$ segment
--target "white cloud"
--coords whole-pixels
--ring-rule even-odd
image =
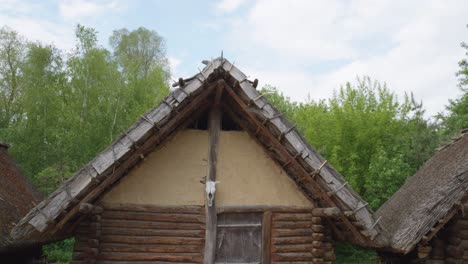
[[[244,16],[231,18],[231,28],[226,38],[226,43],[240,55],[236,60],[246,62],[246,68],[253,70],[245,73],[265,78],[261,81],[280,86],[283,91],[293,99],[302,100],[309,94],[314,98],[325,98],[331,96],[332,92],[347,81],[354,81],[357,76],[368,75],[381,81],[386,81],[391,89],[401,96],[406,92],[413,92],[417,99],[422,99],[430,116],[442,110],[449,98],[454,98],[459,94],[454,73],[457,71],[457,61],[463,57],[463,51],[458,44],[467,38],[465,12],[468,8],[468,1],[378,1],[362,0],[349,2],[336,0],[324,1],[289,1],[286,6],[284,1],[272,1],[258,0]]]
[[[228,13],[233,12],[247,2],[246,0],[223,0],[216,5],[216,9],[222,13]]]
[[[86,0],[61,0],[59,3],[59,7],[60,15],[66,20],[75,20],[87,18],[96,16],[105,12],[118,11],[121,7],[120,2],[113,0],[96,1]]]
[[[179,66],[182,62],[181,60],[173,56],[168,56],[168,58],[171,74],[171,78],[176,81],[180,73],[179,72],[178,68]]]
[[[35,18],[28,16],[9,16],[0,14],[0,21],[5,25],[16,31],[21,35],[26,37],[29,41],[39,41],[46,44],[53,44],[57,47],[63,50],[70,50],[74,44],[74,36],[73,25],[63,24],[59,25],[43,19]]]

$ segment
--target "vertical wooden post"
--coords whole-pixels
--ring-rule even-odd
[[[208,122],[209,138],[209,148],[208,171],[208,176],[206,181],[216,181],[217,157],[219,137],[221,128],[221,113],[219,105],[219,102],[221,95],[222,88],[218,87],[215,102],[209,114]],[[204,263],[207,264],[212,264],[215,262],[216,250],[216,232],[217,224],[216,201],[216,192],[211,206],[209,206],[207,201],[205,206],[206,210],[206,221],[205,240]]]
[[[271,239],[272,219],[272,212],[270,211],[265,211],[263,215],[263,224],[262,222],[263,228],[263,235],[262,258],[262,262],[263,264],[267,264],[271,263]]]

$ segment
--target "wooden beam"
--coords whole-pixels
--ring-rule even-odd
[[[263,215],[263,228],[262,232],[263,236],[262,251],[262,263],[270,263],[272,250],[271,247],[272,227],[272,212],[270,211],[266,211]]]
[[[310,213],[314,207],[312,206],[226,206],[222,207],[217,207],[217,212],[220,213],[262,213],[268,211],[275,213]]]
[[[219,107],[219,101],[221,97],[222,88],[218,86],[214,104],[209,114],[208,120],[209,144],[208,174],[207,181],[216,182],[217,166],[218,146],[221,127],[221,111]],[[206,211],[206,220],[205,239],[204,264],[212,264],[215,262],[216,250],[216,235],[217,221],[216,200],[214,196],[211,206],[209,204],[207,200],[205,205]],[[216,193],[212,194],[216,195]]]
[[[310,186],[315,193],[321,198],[331,207],[337,207],[336,203],[331,199],[317,182],[311,177],[309,172],[295,159],[294,155],[290,153],[282,144],[278,138],[272,134],[269,130],[261,121],[256,118],[255,114],[251,111],[247,105],[233,89],[226,83],[224,83],[226,91],[238,106],[246,117],[253,122],[259,132],[287,159],[286,162],[290,162],[293,167],[295,168],[299,175],[299,180],[308,186]],[[363,244],[367,244],[366,240],[358,230],[352,224],[342,212],[339,216],[353,234],[356,239]],[[251,133],[251,131],[247,130]]]
[[[339,208],[335,207],[330,207],[328,208],[315,208],[312,210],[312,214],[313,216],[324,217],[336,218],[340,216],[341,211]]]

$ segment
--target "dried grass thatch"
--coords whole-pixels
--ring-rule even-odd
[[[468,187],[468,136],[463,134],[449,144],[440,149],[431,159],[427,161],[415,175],[409,178],[405,184],[376,212],[376,215],[382,217],[381,223],[391,235],[390,240],[390,245],[393,250],[403,253],[407,253],[436,225],[439,220],[444,218],[454,206],[458,202],[462,199]]]

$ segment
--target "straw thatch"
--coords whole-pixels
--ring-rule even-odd
[[[6,251],[17,246],[10,237],[10,231],[23,216],[41,200],[41,196],[33,187],[22,173],[16,163],[8,153],[8,145],[0,143],[0,252]]]
[[[439,150],[431,159],[427,161],[415,175],[409,178],[399,191],[394,194],[375,214],[382,217],[381,221],[383,225],[391,235],[390,240],[391,249],[403,253],[408,253],[425,235],[429,233],[439,220],[444,218],[449,212],[463,197],[468,187],[468,136],[463,134],[450,144]]]

